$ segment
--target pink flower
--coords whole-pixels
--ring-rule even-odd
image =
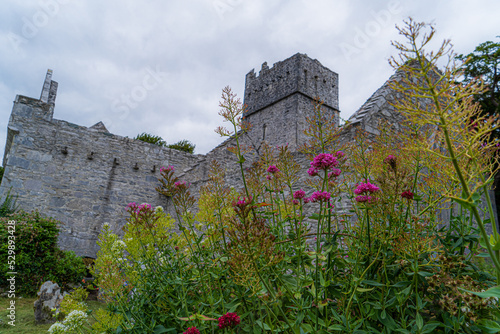
[[[374,185],[369,182],[365,182],[367,183],[360,183],[354,191],[355,194],[358,195],[365,194],[369,194],[374,193],[380,191],[380,188]]]
[[[174,166],[170,165],[166,167],[161,167],[160,170],[160,172],[165,172],[163,171],[168,172],[174,172],[175,170]]]
[[[336,168],[333,168],[331,172],[328,175],[329,179],[330,178],[338,177],[341,173],[341,170]]]
[[[313,167],[319,169],[323,169],[325,170],[337,166],[338,162],[336,158],[336,157],[331,154],[323,153],[321,153],[315,157],[311,163],[311,167]]]
[[[407,190],[405,191],[401,194],[402,199],[403,198],[405,198],[409,200],[413,200],[413,196],[414,196],[412,192],[408,190]]]
[[[246,206],[252,202],[252,198],[251,196],[248,198],[242,196],[238,197],[238,202],[233,202],[233,207],[240,207],[242,208]]]
[[[272,178],[270,175],[266,175],[266,179],[270,181]]]
[[[280,171],[275,165],[270,165],[267,170],[267,172],[272,173],[270,174],[274,174]]]
[[[296,199],[302,199],[304,198],[306,194],[304,193],[306,192],[301,189],[297,191],[296,191],[293,196],[295,200]]]
[[[295,205],[299,205],[299,201],[295,199],[291,201],[293,202],[292,203]]]
[[[328,201],[329,200],[331,196],[330,193],[326,192],[321,192],[317,191],[316,193],[315,191],[309,199],[309,201],[314,202],[324,201]]]
[[[307,172],[310,176],[314,176],[318,175],[318,169],[314,167],[310,167]]]
[[[226,313],[225,315],[221,316],[218,320],[219,323],[218,326],[221,330],[222,329],[230,327],[234,327],[238,325],[240,322],[240,317],[235,313]]]
[[[338,158],[340,159],[343,158],[345,155],[343,151],[340,151],[336,152],[337,159]]]
[[[200,331],[195,327],[190,327],[186,330],[188,331],[183,332],[183,334],[200,334]]]
[[[355,198],[355,200],[359,203],[369,202],[369,204],[372,200],[372,197],[367,195],[360,195]]]

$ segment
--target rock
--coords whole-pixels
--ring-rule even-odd
[[[34,302],[35,323],[40,324],[52,323],[56,321],[54,315],[58,313],[63,296],[60,291],[60,288],[57,283],[54,283],[50,281],[46,281],[41,287],[38,293],[39,299]],[[57,311],[52,311],[55,309]]]

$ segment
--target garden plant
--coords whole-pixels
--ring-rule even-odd
[[[241,188],[231,188],[225,181],[225,170],[216,162],[212,162],[208,182],[201,190],[198,201],[190,192],[190,184],[177,179],[175,166],[162,167],[158,192],[169,199],[175,210],[173,218],[160,207],[131,203],[127,207],[129,216],[122,239],[105,226],[100,236],[100,249],[93,270],[101,297],[108,305],[93,325],[89,325],[85,308],[76,307],[63,322],[56,323],[48,332],[143,333],[462,333],[500,333],[500,314],[498,306],[500,274],[500,240],[488,193],[495,170],[496,142],[487,140],[497,126],[496,119],[483,117],[471,98],[483,89],[480,82],[459,83],[460,74],[447,41],[434,53],[426,53],[425,48],[434,34],[433,27],[409,19],[399,31],[407,42],[394,43],[401,56],[392,60],[399,76],[392,83],[398,94],[394,107],[404,116],[405,122],[399,130],[383,125],[380,136],[373,138],[359,131],[351,144],[340,146],[339,131],[333,119],[324,115],[321,101],[316,101],[306,132],[308,139],[301,149],[311,163],[304,170],[287,147],[262,147],[259,161],[249,166],[245,157],[248,153],[242,136],[249,128],[243,117],[244,107],[228,87],[223,90],[220,115],[231,125],[230,129],[219,127],[216,132],[231,138],[236,162],[241,173]],[[493,264],[492,274],[481,269],[481,255]],[[438,62],[447,57],[449,61],[443,69],[438,69]],[[306,184],[298,186],[301,175],[307,175]],[[441,220],[446,212],[450,217],[448,221]]]

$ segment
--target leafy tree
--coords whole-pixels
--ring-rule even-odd
[[[473,52],[466,55],[460,54],[457,59],[465,62],[462,67],[464,74],[464,83],[469,83],[477,78],[481,78],[488,89],[483,93],[475,96],[476,102],[479,102],[485,115],[492,116],[496,114],[500,114],[500,42],[495,43],[491,41],[487,41],[477,46]],[[500,138],[500,131],[496,131],[494,137]]]
[[[174,149],[182,151],[193,154],[195,149],[195,145],[188,140],[182,140],[178,142],[173,144],[167,145],[168,148]]]
[[[481,94],[475,95],[475,101],[481,105],[483,115],[488,116],[500,115],[500,43],[495,43],[491,41],[487,41],[477,46],[473,52],[466,55],[460,54],[457,59],[465,62],[462,67],[464,74],[464,83],[468,84],[477,78],[481,78],[488,89]],[[495,200],[497,208],[497,216],[500,217],[500,173],[496,173],[493,187],[495,194]],[[500,130],[496,129],[492,134],[490,140],[500,140]]]
[[[143,141],[149,143],[157,145],[162,147],[166,147],[167,145],[165,140],[164,140],[159,136],[152,135],[144,132],[141,134],[137,135],[134,139]]]

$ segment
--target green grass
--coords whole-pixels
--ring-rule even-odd
[[[33,305],[37,298],[27,298],[15,299],[16,311],[15,327],[7,324],[11,320],[7,317],[8,313],[7,308],[11,300],[7,298],[0,298],[0,317],[1,321],[0,330],[0,334],[15,334],[13,333],[25,334],[46,333],[51,324],[41,325],[36,325],[34,315]],[[95,301],[86,301],[91,310],[94,310],[105,307],[105,304]]]

